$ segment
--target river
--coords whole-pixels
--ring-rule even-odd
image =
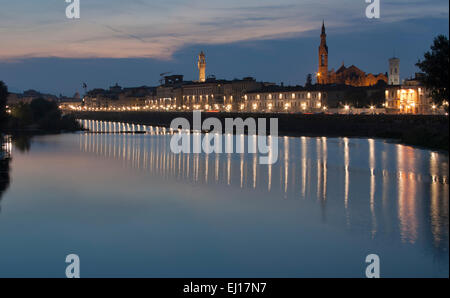
[[[29,144],[7,144],[12,158],[9,168],[9,186],[0,193],[0,277],[65,277],[65,256],[72,253],[80,256],[81,277],[365,277],[366,255],[376,254],[380,257],[381,277],[449,277],[449,217],[448,154],[415,148],[375,139],[284,137],[278,138],[279,158],[274,165],[260,165],[256,154],[175,154],[170,151],[170,133],[160,128],[93,121],[82,121],[92,132],[34,137]],[[145,133],[120,133],[125,130]]]

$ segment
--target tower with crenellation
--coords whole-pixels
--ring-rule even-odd
[[[202,50],[201,53],[199,55],[198,60],[199,78],[199,82],[205,82],[206,80],[206,60],[205,55]]]
[[[390,59],[389,60],[389,65],[388,84],[391,85],[400,85],[400,59],[398,58],[394,57]]]

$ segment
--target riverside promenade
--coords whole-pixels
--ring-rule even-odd
[[[365,115],[293,114],[241,113],[212,113],[202,112],[202,120],[211,117],[217,117],[224,125],[225,118],[241,118],[245,119],[250,117],[267,119],[278,118],[280,136],[341,137],[384,138],[406,144],[432,149],[448,151],[449,145],[449,123],[448,116],[432,115]],[[192,125],[193,112],[74,112],[74,116],[79,119],[121,122],[156,126],[169,127],[172,120],[179,117],[186,118]]]

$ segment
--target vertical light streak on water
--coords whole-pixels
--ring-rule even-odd
[[[267,164],[268,170],[268,189],[269,193],[271,191],[272,183],[272,169],[273,163],[271,162],[269,162],[268,166]],[[268,142],[269,148],[272,148],[273,140],[272,141],[272,136],[268,136]],[[268,160],[272,162],[273,154],[272,150],[269,150],[268,156]],[[275,149],[278,150],[278,149],[279,148]]]
[[[397,178],[398,188],[398,216],[400,228],[401,240],[404,242],[415,243],[417,239],[418,228],[417,215],[417,205],[415,200],[416,188],[415,174],[409,171],[409,164],[415,162],[410,158],[414,158],[410,155],[412,149],[408,147],[397,145],[397,162],[398,174]]]
[[[284,137],[284,189],[285,197],[288,191],[288,187],[289,171],[289,139],[288,137]]]
[[[349,201],[349,197],[350,177],[349,167],[350,165],[350,155],[349,144],[349,140],[348,138],[344,138],[344,169],[345,173],[344,192],[344,198],[346,214],[347,226],[350,226],[350,220]]]
[[[377,228],[377,222],[375,210],[375,200],[376,180],[375,171],[376,165],[375,146],[375,142],[372,138],[368,140],[369,146],[369,158],[370,180],[370,207],[372,222],[372,238],[374,238],[376,234]]]
[[[306,186],[307,178],[306,180],[307,174],[307,142],[306,137],[301,137],[301,147],[302,161],[301,159],[302,165],[302,197],[303,199],[306,198]]]
[[[322,185],[321,187],[322,179],[322,152],[321,139],[317,138],[316,139],[316,156],[317,154],[316,161],[317,175],[316,192],[317,201],[321,199],[321,195]]]
[[[253,168],[252,172],[253,182],[253,188],[256,189],[257,183],[257,166],[258,158],[257,154],[253,154],[252,163]]]

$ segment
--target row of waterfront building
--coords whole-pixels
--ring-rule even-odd
[[[396,57],[389,59],[388,73],[374,74],[367,73],[355,66],[345,67],[344,63],[337,71],[329,70],[328,63],[329,49],[327,43],[325,24],[323,22],[320,38],[320,45],[318,51],[318,70],[316,74],[316,84],[312,85],[312,77],[305,86],[278,86],[272,83],[260,82],[250,77],[239,80],[218,80],[213,76],[207,78],[206,73],[206,54],[202,51],[198,57],[198,67],[199,75],[197,81],[185,81],[182,75],[176,75],[166,76],[158,87],[121,88],[117,84],[108,90],[96,89],[87,93],[81,106],[71,108],[93,110],[147,110],[170,111],[203,110],[207,111],[317,113],[403,113],[424,114],[437,113],[445,111],[433,104],[429,91],[420,84],[420,73],[413,79],[406,80],[402,83],[400,79],[400,59]]]
[[[259,82],[250,77],[239,80],[218,80],[214,78],[207,79],[203,82],[195,81],[184,81],[181,75],[166,76],[164,83],[157,87],[122,88],[116,84],[107,90],[97,89],[88,92],[81,103],[75,103],[67,102],[63,107],[78,110],[122,111],[135,110],[174,111],[202,110],[207,111],[234,112],[301,113],[394,113],[427,114],[443,113],[444,109],[435,105],[432,101],[430,92],[422,86],[417,74],[415,78],[404,81],[402,85],[389,85],[381,83],[373,86],[366,86],[358,87],[346,85],[329,84],[325,85],[321,84],[306,86],[281,86],[265,82]]]

